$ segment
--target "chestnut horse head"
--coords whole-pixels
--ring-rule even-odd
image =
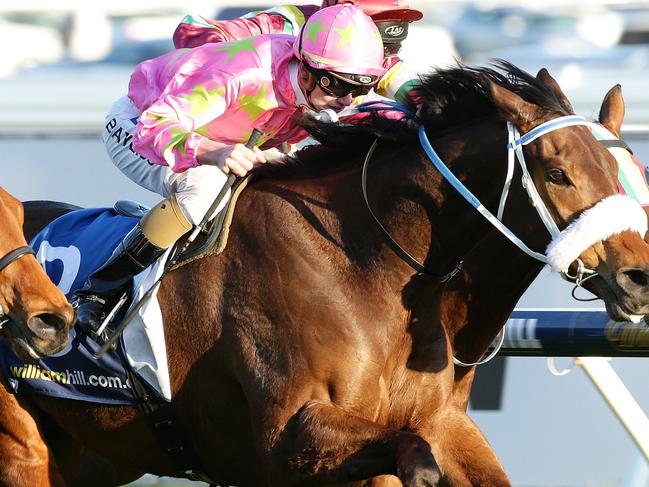
[[[10,341],[13,352],[19,357],[26,360],[34,359],[60,351],[67,344],[69,331],[74,321],[74,312],[65,297],[51,281],[34,256],[23,235],[23,208],[20,202],[0,187],[0,320],[2,324],[2,336]]]

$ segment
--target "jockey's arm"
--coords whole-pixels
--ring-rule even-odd
[[[238,80],[232,75],[223,71],[213,69],[200,71],[187,78],[180,87],[173,91],[164,93],[157,99],[150,102],[145,98],[148,85],[147,72],[136,67],[129,86],[129,97],[138,105],[145,104],[146,108],[141,113],[133,139],[133,147],[137,152],[155,163],[169,166],[175,172],[182,172],[189,168],[198,166],[201,162],[198,157],[204,158],[207,163],[216,163],[204,154],[210,153],[214,154],[228,144],[217,141],[206,142],[211,138],[206,135],[205,126],[234,107],[239,89]]]
[[[389,66],[387,71],[379,81],[374,91],[381,96],[402,103],[406,101],[408,93],[421,83],[418,75],[409,70],[404,62],[397,57],[391,57],[384,60],[384,68],[388,64]]]
[[[283,20],[281,16],[260,15],[251,19],[240,18],[224,21],[215,21],[189,15],[180,22],[173,35],[173,40],[175,48],[193,48],[207,43],[224,42],[230,42],[253,36],[271,33],[281,33]]]
[[[283,34],[296,35],[300,28],[308,17],[319,8],[315,5],[309,5],[297,6],[285,5],[262,11],[248,13],[240,18],[228,20],[212,20],[194,15],[186,15],[176,29],[173,35],[173,41],[176,48],[196,47],[211,42],[229,42],[263,34]]]

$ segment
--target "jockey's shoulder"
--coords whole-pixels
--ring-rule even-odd
[[[307,19],[321,8],[317,5],[281,5],[264,10],[251,12],[241,17],[244,19],[253,19],[262,16],[276,17],[277,16],[281,17],[284,22],[283,33],[297,35],[300,29]]]

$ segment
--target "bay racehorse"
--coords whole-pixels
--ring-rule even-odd
[[[403,123],[378,119],[357,128],[316,128],[315,133],[333,143],[299,153],[293,165],[270,169],[241,195],[225,254],[195,261],[171,273],[163,282],[159,296],[165,321],[175,409],[208,476],[224,485],[316,485],[353,482],[389,473],[407,486],[437,485],[440,475],[451,485],[508,485],[507,477],[481,433],[467,416],[452,360],[454,352],[470,360],[473,350],[461,346],[462,328],[451,330],[452,315],[441,299],[444,286],[432,274],[445,275],[465,254],[482,263],[498,255],[506,266],[523,255],[516,251],[492,254],[485,240],[495,237],[490,228],[444,181],[421,150],[414,129]],[[440,157],[488,208],[496,209],[506,169],[507,119],[524,135],[546,122],[570,114],[571,110],[548,84],[505,64],[506,76],[491,70],[459,68],[440,72],[423,80],[421,119]],[[5,422],[0,451],[9,460],[0,470],[9,485],[48,485],[74,475],[72,439],[102,455],[114,468],[114,483],[126,482],[146,472],[178,476],[135,408],[99,406],[42,397],[14,397],[0,390],[0,407],[16,421],[33,422],[31,429]],[[525,147],[529,171],[555,223],[562,229],[616,191],[616,161],[583,125],[552,130]],[[649,249],[637,232],[623,230],[579,253],[584,264],[598,271],[608,302],[628,314],[645,314],[649,308],[647,288],[640,285],[649,264]],[[533,248],[544,249],[550,239],[521,188],[513,184],[503,221]],[[378,134],[380,154],[372,163],[368,176],[370,206],[387,231],[428,269],[417,274],[394,253],[364,204],[359,185],[362,169],[360,147],[368,147]],[[55,442],[66,436],[68,449],[48,451],[43,439],[52,430]],[[482,352],[496,332],[489,326],[479,338]],[[505,283],[521,292],[531,278],[524,274],[522,283]],[[27,455],[30,459],[29,469],[11,469]],[[497,273],[484,283],[493,285],[509,276]],[[375,485],[396,482],[392,476],[371,480]],[[32,442],[30,454],[20,441],[28,436]],[[607,112],[613,99],[606,97],[601,111]],[[480,243],[485,254],[469,254]],[[37,410],[41,427],[31,418]]]
[[[52,282],[36,260],[32,249],[28,246],[23,233],[23,206],[18,200],[0,187],[0,333],[3,338],[10,341],[13,352],[22,359],[31,360],[58,352],[66,345],[70,328],[74,320],[74,312],[64,296]]]

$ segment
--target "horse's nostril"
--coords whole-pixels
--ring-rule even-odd
[[[61,315],[54,313],[40,313],[29,318],[29,327],[34,331],[38,330],[45,331],[51,331],[58,332],[65,329],[67,326],[67,320]]]
[[[625,292],[633,294],[640,293],[645,293],[649,288],[649,269],[642,267],[627,267],[619,270],[616,276],[616,280],[618,284]]]
[[[638,269],[631,269],[623,272],[630,282],[637,286],[644,287],[649,283],[649,278],[647,275],[646,271]]]

